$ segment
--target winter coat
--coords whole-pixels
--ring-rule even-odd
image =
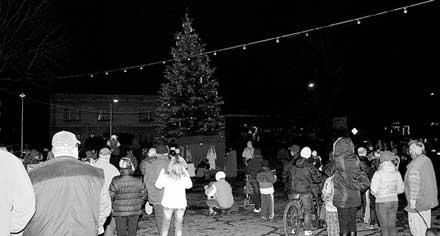
[[[179,179],[175,179],[170,177],[169,175],[165,173],[165,170],[161,170],[158,178],[156,182],[155,181],[155,186],[159,189],[164,189],[163,197],[161,201],[161,205],[166,208],[177,209],[183,209],[187,207],[186,190],[192,188],[192,182],[190,178],[188,173],[184,176]]]
[[[0,186],[0,194],[1,198],[0,205],[0,236],[9,236],[11,232],[18,232],[22,230],[31,219],[35,211],[35,196],[33,187],[28,175],[23,165],[19,159],[10,153],[2,150],[0,150],[0,171],[1,175]]]
[[[142,206],[146,198],[146,188],[142,181],[141,177],[136,177],[131,175],[129,170],[125,169],[121,169],[121,175],[114,177],[111,183],[109,191],[112,201],[113,216],[121,216],[142,215]]]
[[[259,155],[256,155],[255,157],[248,162],[248,165],[246,169],[246,173],[252,177],[254,179],[256,179],[257,174],[261,171],[263,165],[265,165],[267,161],[263,159],[263,157]]]
[[[160,171],[163,169],[167,169],[170,162],[168,155],[158,155],[158,157],[144,162],[144,166],[142,168],[144,176],[144,182],[147,188],[148,194],[148,200],[150,204],[155,205],[160,205],[162,200],[163,194],[163,189],[156,188],[155,183],[159,176]]]
[[[232,193],[232,189],[229,183],[224,179],[220,179],[219,181],[215,182],[205,189],[205,193],[208,197],[212,197],[212,199],[217,201],[218,205],[223,209],[227,209],[231,208],[234,202],[233,194]]]
[[[312,184],[318,184],[322,182],[321,173],[314,167],[312,163],[306,159],[301,157],[301,158],[297,159],[296,163],[290,167],[289,172],[289,177],[291,185],[288,191],[290,193],[298,194],[312,193]]]
[[[407,169],[404,180],[405,188],[405,193],[408,205],[411,199],[416,199],[416,208],[419,212],[429,210],[437,206],[438,204],[438,197],[437,199],[438,192],[435,173],[432,163],[430,159],[424,155],[415,158],[408,164]],[[415,213],[415,211],[409,207],[409,204],[405,209],[406,211]]]
[[[397,195],[404,192],[404,186],[402,178],[400,174],[396,169],[395,165],[391,161],[386,161],[381,164],[379,168],[374,175],[372,179],[370,188],[372,193],[376,198],[376,202],[385,202],[398,201]]]
[[[273,183],[275,183],[277,179],[275,174],[268,169],[266,169],[258,173],[256,178],[260,188],[260,193],[265,194],[269,194],[274,192]]]
[[[368,190],[370,183],[366,174],[360,170],[358,157],[354,153],[354,146],[351,140],[347,138],[343,138],[337,140],[334,144],[334,157],[336,170],[333,178],[334,184],[334,192],[333,205],[339,208],[346,208],[359,207],[361,204],[361,192]]]
[[[104,187],[104,175],[103,170],[83,163],[74,157],[60,156],[46,162],[41,167],[28,173],[33,184],[36,198],[36,211],[34,216],[25,229],[23,236],[52,236],[59,235],[82,236],[96,236],[98,232],[98,228],[104,224],[105,220],[111,211],[111,204],[108,192]]]

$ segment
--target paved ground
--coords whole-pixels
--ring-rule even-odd
[[[238,208],[243,203],[244,195],[242,190],[243,182],[235,181],[230,181],[233,182],[234,195],[236,202],[235,206],[228,215],[207,216],[208,211],[204,202],[206,198],[203,194],[203,185],[196,183],[192,190],[188,191],[187,195],[189,207],[187,209],[184,220],[183,234],[190,236],[219,235],[238,236],[252,235],[253,236],[268,236],[283,235],[282,224],[282,216],[284,208],[287,202],[287,197],[279,190],[275,195],[275,218],[271,221],[263,221],[258,214],[253,213],[251,208],[247,209]],[[143,215],[139,223],[138,235],[158,235],[154,222],[154,216]],[[398,219],[398,235],[410,235],[407,222],[407,214],[402,210],[402,206],[399,206]],[[358,218],[358,236],[375,235],[380,235],[379,229],[371,230],[362,222]],[[437,209],[433,214],[432,220],[434,225],[440,226],[440,209]],[[314,235],[327,235],[326,230],[323,229],[314,231]]]

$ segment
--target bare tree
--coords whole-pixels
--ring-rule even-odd
[[[49,0],[0,0],[0,80],[36,82],[45,80],[55,73],[58,64],[57,60],[61,54],[65,47],[65,40],[63,39],[60,27],[54,23],[50,13],[50,4]]]

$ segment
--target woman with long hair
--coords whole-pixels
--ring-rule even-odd
[[[162,169],[156,182],[155,185],[158,189],[164,189],[164,192],[161,204],[163,206],[163,210],[164,218],[162,222],[161,232],[161,236],[167,236],[169,229],[172,216],[175,215],[175,236],[182,236],[182,230],[183,218],[187,205],[186,192],[185,190],[192,187],[192,183],[188,173],[185,167],[186,162],[185,164],[181,159],[177,158],[172,158],[167,170]]]

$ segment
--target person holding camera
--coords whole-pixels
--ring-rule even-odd
[[[229,183],[225,180],[226,176],[225,172],[220,171],[215,174],[216,181],[204,186],[205,192],[208,198],[207,202],[206,202],[209,208],[209,216],[218,214],[214,209],[219,209],[226,212],[232,207],[234,202],[234,198],[232,193],[232,189]]]

